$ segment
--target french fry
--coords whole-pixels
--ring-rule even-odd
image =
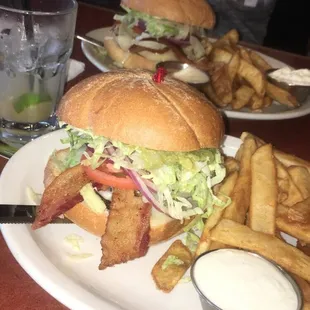
[[[239,40],[239,36],[238,32],[234,29],[232,29],[213,43],[213,47],[216,48],[222,48],[232,53],[236,52],[237,51],[237,47],[236,47]]]
[[[240,167],[239,163],[235,158],[231,157],[226,157],[224,161],[224,165],[226,169],[226,174],[228,175],[236,171],[239,171]]]
[[[247,49],[243,47],[240,46],[239,49],[239,51],[241,58],[250,64],[252,64],[252,61],[249,53]]]
[[[274,149],[274,154],[277,159],[286,167],[295,166],[301,166],[307,168],[310,174],[310,161],[307,161],[300,158],[294,155],[283,152],[275,148]],[[240,138],[243,142],[246,138],[246,137],[250,136],[255,139],[256,142],[258,146],[259,147],[267,143],[258,137],[252,134],[247,132],[243,132],[240,137]]]
[[[310,173],[310,162],[299,158],[299,157],[275,149],[274,152],[275,157],[286,167],[295,166],[301,166],[307,168],[307,169]]]
[[[228,65],[228,74],[230,78],[231,81],[233,82],[235,78],[238,71],[239,66],[240,62],[240,58],[239,53],[235,53],[232,57]]]
[[[245,85],[242,85],[234,94],[234,98],[231,103],[232,107],[234,110],[238,110],[242,108],[247,105],[251,98],[255,92],[252,88]]]
[[[260,70],[263,72],[265,72],[270,69],[272,69],[272,66],[261,56],[256,52],[250,49],[249,54],[253,64]]]
[[[221,38],[220,38],[216,41],[213,43],[213,48],[221,48],[227,50],[227,47],[231,47],[231,43],[228,39],[224,39],[223,37]]]
[[[237,151],[235,157],[235,158],[240,164],[240,160],[241,160],[244,147],[243,144],[242,144]]]
[[[245,219],[250,203],[250,194],[249,196],[251,185],[251,158],[257,148],[255,140],[250,137],[244,140],[240,163],[240,167],[239,176],[231,196],[232,202],[225,210],[223,217],[227,219],[231,219],[237,221],[235,222],[244,223]]]
[[[276,225],[278,229],[296,238],[310,243],[310,224],[306,222],[307,223],[298,222],[297,219],[302,220],[305,215],[301,213],[301,210],[296,210],[293,208],[286,207],[282,205],[279,205],[277,210]],[[307,219],[304,220],[307,221]]]
[[[266,85],[266,94],[274,100],[282,104],[286,105],[291,108],[294,108],[299,106],[296,97],[295,97],[290,93],[284,89],[281,88],[271,83],[267,82]]]
[[[220,48],[214,48],[211,53],[210,57],[211,61],[216,62],[221,62],[227,64],[231,61],[233,54],[229,52],[224,49]]]
[[[264,102],[262,97],[260,97],[256,94],[254,94],[251,98],[249,104],[249,105],[252,110],[256,110],[257,111],[262,109],[263,107]]]
[[[212,241],[209,249],[210,251],[224,248],[226,249],[229,248],[234,248],[232,247],[227,245],[219,242],[213,241]]]
[[[243,78],[241,77],[237,74],[236,74],[233,81],[232,82],[232,86],[233,92],[234,92],[243,85],[245,85]]]
[[[190,251],[180,240],[175,240],[169,248],[164,254],[158,261],[153,268],[151,273],[154,281],[156,284],[157,288],[167,293],[169,293],[178,283],[192,263],[192,255]],[[179,264],[171,263],[165,267],[166,260],[170,258],[168,257],[173,257],[179,260]]]
[[[239,41],[239,34],[237,30],[236,29],[232,29],[229,31],[221,38],[218,40],[227,40],[232,44],[236,45]]]
[[[203,253],[209,250],[210,250],[211,244],[212,243],[210,239],[210,232],[218,223],[222,217],[223,213],[224,213],[224,209],[219,207],[214,206],[214,210],[213,212],[207,220],[204,227],[196,252],[196,256],[198,256]],[[219,190],[218,195],[220,199],[224,199],[228,196],[230,196],[236,183],[238,177],[238,173],[237,171],[230,173],[221,186]]]
[[[205,52],[207,56],[211,54],[209,53],[211,53],[213,49],[213,45],[207,38],[203,38],[201,42],[205,50]]]
[[[301,309],[306,310],[310,310],[310,302],[304,302],[303,304],[303,308]]]
[[[278,203],[282,203],[286,200],[288,199],[288,195],[290,184],[289,180],[287,179],[283,179],[277,178],[278,190]]]
[[[269,259],[274,261],[288,271],[293,273],[310,282],[310,257],[306,255],[296,248],[282,241],[278,238],[274,236],[251,230],[250,228],[246,226],[227,219],[222,219],[216,227],[211,232],[211,240],[232,246],[256,252]]]
[[[296,222],[293,226],[292,224],[287,218],[281,217],[277,217],[276,220],[276,224],[277,228],[286,233],[296,238],[301,238],[307,242],[310,242],[310,233],[309,228],[308,226],[297,223]]]
[[[208,72],[210,77],[210,81],[215,93],[224,104],[227,104],[231,102],[232,98],[232,84],[230,78],[228,74],[228,68],[227,64],[223,63],[215,63],[215,64]]]
[[[309,231],[310,229],[310,197],[296,204],[288,209],[288,217],[291,222],[297,222],[299,223],[308,225],[309,223]]]
[[[226,42],[230,44],[223,44],[222,48],[228,52],[232,54],[236,53],[238,50],[237,46],[233,44],[229,41]]]
[[[249,212],[249,219],[248,224],[251,229],[273,235],[275,235],[276,225],[275,223],[276,215],[277,198],[278,194],[276,168],[273,153],[272,144],[266,144],[256,150],[251,159],[251,196]]]
[[[273,100],[268,96],[265,96],[263,100],[263,108],[267,108],[268,107],[272,104]]]
[[[283,191],[285,185],[287,190],[287,198],[283,200],[283,197],[279,197],[279,202],[280,202],[287,206],[292,206],[299,202],[303,200],[302,194],[292,179],[286,168],[280,161],[276,160],[276,164],[278,183],[280,185],[280,189]],[[288,181],[288,185],[286,184]]]
[[[308,244],[302,241],[298,240],[297,244],[297,248],[299,249],[307,255],[310,256],[310,244]]]
[[[257,147],[261,147],[262,145],[266,144],[266,142],[254,135],[248,132],[243,132],[240,137],[240,138],[243,142],[247,137],[250,137],[254,139],[257,145]]]
[[[288,168],[288,171],[293,181],[294,182],[301,193],[304,199],[307,199],[310,195],[310,174],[308,170],[304,167],[300,166],[292,166]]]
[[[310,304],[310,284],[306,281],[300,277],[294,274],[291,274],[291,275],[297,283],[299,286],[302,292],[304,302],[309,302]]]
[[[266,89],[265,84],[266,86],[266,82],[264,77],[262,73],[254,66],[246,61],[242,59],[241,58],[240,63],[238,70],[238,74],[248,82],[253,88],[259,97],[263,97],[265,93]]]
[[[226,103],[223,102],[216,94],[211,84],[209,83],[206,84],[202,86],[202,90],[213,103],[219,107],[226,107],[228,104],[228,102]]]

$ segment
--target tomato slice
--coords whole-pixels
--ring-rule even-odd
[[[93,169],[89,166],[83,166],[85,172],[90,179],[95,182],[98,183],[109,186],[121,189],[136,190],[139,188],[137,186],[129,176],[121,174],[117,175],[112,174],[107,171],[103,171],[105,167],[100,167],[100,171],[99,169]]]

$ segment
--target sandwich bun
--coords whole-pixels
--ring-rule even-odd
[[[90,130],[96,135],[129,144],[155,150],[188,152],[205,148],[219,148],[222,140],[224,129],[222,117],[218,111],[211,103],[207,101],[206,97],[195,89],[180,81],[167,77],[160,83],[153,82],[152,73],[142,70],[120,70],[99,74],[84,80],[69,90],[62,99],[57,114],[61,121],[78,128]],[[104,235],[108,214],[96,214],[83,203],[79,203],[64,215],[84,229],[99,236]],[[153,209],[150,224],[150,243],[156,243],[168,239],[181,232],[183,227],[190,221],[181,221],[173,219]],[[66,150],[62,150],[53,155],[49,160],[45,170],[44,183],[46,187],[61,172],[57,167],[54,160],[55,156],[64,159]]]

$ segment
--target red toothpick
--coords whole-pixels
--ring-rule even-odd
[[[167,72],[165,68],[163,67],[159,67],[156,72],[153,76],[153,81],[157,83],[160,83],[164,81],[164,78],[167,74]]]

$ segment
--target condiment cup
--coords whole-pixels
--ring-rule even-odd
[[[156,67],[157,69],[161,67],[162,67],[166,69],[168,73],[171,73],[185,69],[189,66],[189,64],[180,62],[181,61],[165,61],[157,63]]]
[[[208,254],[215,251],[219,251],[222,249],[217,249],[219,250],[212,250],[204,253],[198,256],[194,261],[194,262],[191,267],[190,273],[192,282],[199,296],[203,310],[223,310],[206,297],[202,292],[197,284],[194,274],[195,265],[199,259]],[[277,268],[291,284],[296,294],[297,298],[297,302],[298,304],[296,310],[301,310],[303,306],[303,300],[300,288],[299,287],[293,278],[281,267],[274,262],[256,253],[250,251],[242,250],[238,250],[263,259],[267,261]]]
[[[204,85],[209,82],[209,76],[207,72],[199,68],[192,64],[180,62],[181,61],[165,61],[157,63],[156,68],[156,69],[160,68],[164,68],[167,72],[169,76],[170,75],[175,78],[176,78],[173,74],[177,72],[181,72],[182,71],[190,68],[191,67],[196,69],[198,74],[199,70],[201,73],[207,77],[208,81],[201,83],[195,82],[197,83],[185,82],[188,84],[196,88],[200,89],[201,86]]]
[[[270,69],[266,71],[266,77],[268,81],[277,86],[288,91],[289,92],[296,98],[299,104],[301,104],[306,101],[307,98],[310,94],[310,86],[298,85],[292,85],[288,83],[280,81],[277,80],[271,77],[270,74],[279,69],[275,68],[277,69]]]

